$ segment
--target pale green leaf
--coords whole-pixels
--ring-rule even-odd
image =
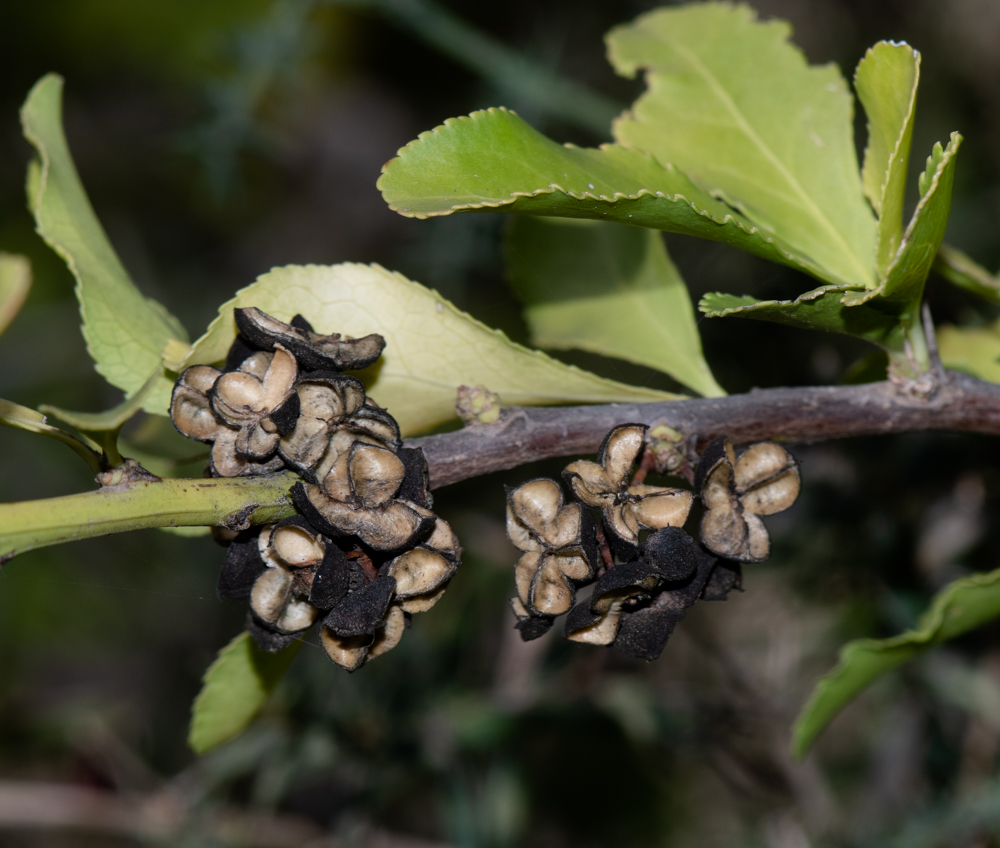
[[[778,236],[760,231],[738,212],[699,188],[673,165],[661,165],[649,154],[609,144],[595,149],[556,144],[507,109],[493,108],[450,120],[401,149],[396,158],[387,163],[377,184],[390,208],[406,217],[425,218],[465,211],[522,213],[535,215],[606,220],[697,236],[729,244],[772,261],[789,265],[821,278],[837,282],[807,257],[795,254]]]
[[[193,705],[188,741],[194,752],[201,754],[241,733],[259,712],[267,698],[281,680],[302,644],[299,640],[277,653],[268,653],[260,650],[248,632],[243,632],[221,650],[203,678],[203,686]]]
[[[334,266],[290,266],[271,270],[226,303],[185,361],[176,367],[222,361],[236,334],[233,308],[255,306],[285,322],[299,312],[323,333],[339,332],[356,337],[379,332],[387,341],[381,361],[363,375],[374,399],[394,416],[407,436],[454,419],[458,386],[482,386],[498,394],[505,405],[665,400],[679,396],[604,379],[511,342],[504,334],[477,321],[433,291],[376,265],[346,263]]]
[[[577,348],[630,361],[666,372],[685,385],[704,396],[717,397],[725,394],[713,377],[704,356],[687,287],[667,253],[661,235],[654,231],[612,223],[524,216],[513,220],[506,239],[507,269],[512,286],[526,306],[525,315],[535,345],[545,348]]]
[[[993,275],[962,252],[942,243],[934,264],[933,269],[954,285],[996,304],[1000,304],[1000,276]]]
[[[39,234],[65,260],[77,283],[76,292],[80,305],[83,335],[98,372],[115,386],[130,394],[139,390],[152,372],[160,366],[162,352],[169,341],[186,338],[183,328],[159,303],[143,296],[134,285],[112,247],[88,199],[73,162],[62,127],[61,110],[63,79],[53,73],[41,79],[29,94],[21,113],[24,135],[37,151],[37,159],[32,162],[28,178],[28,200]],[[164,378],[146,399],[146,410],[165,415],[169,401],[170,381]]]
[[[793,749],[796,756],[802,756],[835,715],[860,692],[878,677],[923,652],[1000,616],[1000,569],[956,580],[936,595],[930,606],[921,617],[916,629],[892,638],[880,640],[863,639],[848,643],[841,650],[837,667],[818,682],[809,701],[797,719],[793,734]]]
[[[876,343],[892,354],[903,354],[906,325],[916,317],[924,285],[944,234],[949,212],[956,154],[962,137],[955,133],[946,149],[936,145],[921,181],[922,196],[904,235],[902,243],[886,275],[875,289],[841,286],[823,286],[800,296],[793,301],[759,301],[754,298],[719,294],[706,295],[698,306],[709,317],[739,316],[852,335]]]
[[[942,242],[949,216],[957,152],[962,142],[962,135],[953,132],[948,145],[945,149],[938,143],[934,147],[926,168],[919,178],[920,199],[904,234],[901,246],[886,274],[875,289],[864,292],[851,292],[845,295],[845,303],[849,305],[867,302],[873,299],[913,303],[919,302],[924,286]]]
[[[26,257],[10,253],[0,252],[0,333],[1,335],[20,310],[26,298],[31,286],[32,279],[30,262]]]
[[[99,413],[77,412],[66,410],[56,406],[46,404],[40,405],[39,411],[51,415],[83,432],[94,432],[117,431],[127,421],[141,410],[146,399],[158,386],[162,376],[162,367],[158,368],[135,393],[125,398],[121,403],[109,410]]]
[[[963,371],[984,380],[1000,384],[1000,323],[985,327],[958,327],[947,325],[938,328],[936,334],[941,362],[947,368]]]
[[[652,153],[660,163],[672,163],[701,187],[740,209],[754,223],[782,240],[794,254],[808,257],[824,271],[823,278],[831,282],[871,287],[875,286],[875,220],[863,192],[854,144],[852,96],[835,65],[809,67],[802,53],[787,41],[791,28],[783,21],[758,22],[749,6],[726,3],[700,3],[655,10],[611,31],[607,37],[609,58],[618,72],[629,77],[645,69],[648,90],[612,127],[618,143]]]
[[[48,423],[44,414],[12,402],[0,399],[0,424],[53,438],[67,445],[85,460],[96,474],[103,470],[100,445],[85,437],[79,437]]]
[[[901,309],[899,305],[872,304],[849,307],[844,304],[846,286],[823,286],[803,294],[791,301],[763,301],[752,297],[715,293],[704,295],[698,308],[709,317],[741,317],[774,322],[805,329],[840,333],[861,338],[894,351],[902,348]]]
[[[858,66],[855,76],[855,89],[868,117],[868,145],[865,152],[862,176],[865,191],[878,217],[877,269],[880,275],[885,274],[900,245],[903,226],[902,217],[920,67],[920,54],[908,45],[882,41],[870,48]]]

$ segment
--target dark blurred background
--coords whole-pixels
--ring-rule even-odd
[[[437,493],[437,511],[457,528],[467,555],[443,602],[416,622],[395,651],[350,677],[308,645],[260,720],[238,741],[197,761],[184,743],[190,703],[215,652],[242,628],[242,609],[216,601],[214,587],[222,553],[210,540],[150,531],[45,549],[16,558],[0,572],[0,844],[7,846],[455,846],[929,846],[1000,846],[1000,626],[987,626],[885,678],[838,718],[805,763],[789,758],[790,723],[847,638],[890,635],[912,625],[935,591],[955,577],[1000,566],[998,446],[989,438],[917,434],[799,447],[805,490],[794,510],[770,520],[775,552],[767,564],[747,568],[744,594],[693,609],[654,664],[552,638],[520,644],[507,605],[516,555],[503,534],[503,484],[560,471],[561,464],[544,464],[455,486]],[[642,83],[616,78],[603,57],[603,32],[656,4],[591,0],[430,3],[401,0],[337,3],[276,0],[41,0],[0,5],[0,249],[30,255],[36,280],[23,312],[0,339],[0,397],[98,411],[121,399],[93,370],[80,337],[71,276],[34,233],[22,190],[29,149],[21,137],[16,112],[33,82],[50,70],[66,77],[65,122],[73,154],[96,210],[133,278],[199,335],[222,301],[274,265],[373,260],[437,289],[475,316],[525,342],[518,305],[505,286],[501,252],[503,216],[473,215],[419,222],[391,214],[374,187],[381,166],[400,146],[449,117],[492,105],[508,105],[557,140],[589,145],[608,140],[580,97],[554,109],[533,89],[538,75],[560,74],[615,105],[631,102]],[[1000,265],[1000,4],[993,0],[760,0],[762,16],[788,18],[810,62],[837,62],[849,77],[865,49],[879,39],[907,40],[924,53],[913,153],[917,163],[955,128],[964,134],[948,240],[991,269]],[[758,322],[702,321],[707,357],[726,389],[838,382],[867,351],[862,344]],[[668,245],[696,297],[711,289],[786,298],[813,286],[798,274],[716,245],[668,235]],[[0,431],[0,500],[22,500],[91,489],[88,469],[63,447],[17,430]],[[937,322],[986,323],[998,311],[932,278],[927,295]],[[620,379],[671,388],[668,379],[620,362],[570,353],[566,359]],[[509,48],[492,65],[464,26]],[[517,55],[530,58],[528,73],[512,73]]]

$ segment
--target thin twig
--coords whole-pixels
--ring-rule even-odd
[[[538,408],[505,408],[496,424],[471,427],[448,433],[407,440],[407,447],[422,447],[428,462],[432,489],[479,476],[551,457],[593,455],[608,431],[623,422],[667,425],[687,436],[694,436],[699,447],[718,436],[727,435],[738,445],[764,440],[803,443],[855,436],[938,430],[1000,435],[1000,387],[956,372],[946,372],[938,391],[929,399],[903,393],[889,381],[862,385],[765,389],[721,398],[703,398],[655,403]]]

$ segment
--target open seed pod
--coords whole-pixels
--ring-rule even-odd
[[[356,440],[349,450],[341,455],[320,486],[300,483],[293,487],[292,496],[296,506],[311,523],[329,536],[357,536],[364,544],[377,551],[392,551],[411,546],[434,530],[434,519],[423,515],[412,506],[395,498],[403,485],[407,470],[406,465],[391,450]]]
[[[217,379],[209,393],[212,409],[218,419],[239,431],[234,445],[237,456],[258,461],[267,459],[276,452],[281,434],[291,432],[299,415],[299,397],[294,390],[298,369],[294,356],[278,345],[272,353],[256,353],[243,362],[238,370],[224,374]]]
[[[679,527],[686,521],[693,499],[691,492],[679,489],[642,485],[629,486],[629,475],[632,467],[642,451],[647,426],[639,424],[625,424],[612,429],[601,444],[597,463],[581,459],[567,466],[562,474],[578,499],[589,506],[601,508],[605,526],[621,544],[615,547],[626,552],[638,545],[640,529],[657,530],[668,526]]]
[[[409,503],[417,512],[434,520],[434,529],[424,542],[396,557],[388,564],[388,574],[396,579],[396,588],[393,603],[409,614],[427,611],[442,597],[449,581],[459,567],[461,552],[457,538],[448,523],[418,505]]]
[[[244,601],[249,599],[253,586],[257,579],[268,567],[268,563],[264,560],[262,550],[267,551],[269,547],[268,543],[274,525],[266,525],[262,527],[253,527],[238,534],[229,545],[218,582],[217,593],[221,599]]]
[[[515,581],[521,606],[529,616],[542,617],[549,620],[568,611],[573,605],[577,585],[592,579],[600,559],[592,517],[580,503],[565,505],[562,488],[553,480],[540,478],[507,490],[507,533],[514,545],[524,552],[515,568]],[[519,628],[524,636],[540,628],[523,624],[519,615]]]
[[[209,394],[222,372],[211,366],[199,365],[188,368],[181,373],[174,386],[171,398],[170,415],[175,428],[183,435],[189,438],[208,443],[213,442],[225,426],[216,417],[211,407]]]
[[[752,445],[737,459],[729,438],[721,437],[709,444],[703,454],[696,471],[695,484],[706,510],[701,522],[701,538],[704,545],[718,556],[743,562],[761,562],[768,557],[770,550],[769,536],[760,516],[781,512],[794,504],[800,489],[800,476],[795,459],[781,445],[765,442]]]
[[[707,554],[682,529],[669,527],[650,534],[642,544],[640,559],[611,568],[597,581],[589,604],[578,604],[566,619],[566,635],[569,640],[598,645],[612,645],[630,656],[647,659],[658,657],[677,623],[683,618],[684,611],[700,598],[716,562],[715,558]]]
[[[357,670],[368,661],[388,652],[398,644],[407,625],[406,615],[399,607],[393,606],[388,609],[384,621],[374,634],[355,636],[341,636],[326,627],[321,628],[321,644],[331,660],[349,672]]]
[[[313,467],[302,472],[305,477],[311,481],[319,482],[328,475],[342,454],[349,451],[355,441],[386,448],[399,454],[401,447],[398,425],[389,414],[366,399],[365,405],[344,422],[334,427],[325,450]]]
[[[339,371],[356,370],[368,367],[378,359],[385,345],[385,340],[375,333],[358,339],[338,334],[322,335],[316,333],[304,318],[296,316],[291,325],[284,323],[254,307],[234,309],[234,316],[238,330],[253,346],[266,351],[274,350],[276,345],[280,345],[293,354],[305,371],[328,370]]]
[[[288,466],[302,473],[309,473],[320,461],[328,450],[332,433],[350,419],[365,403],[364,387],[359,380],[332,372],[318,372],[300,377],[294,389],[298,398],[299,412],[292,430],[280,439],[279,451]]]
[[[327,542],[300,517],[296,516],[274,526],[267,535],[262,532],[258,538],[259,555],[266,567],[254,582],[250,595],[251,610],[260,627],[284,634],[299,633],[309,628],[319,616],[319,609],[309,600],[316,575],[326,559]]]

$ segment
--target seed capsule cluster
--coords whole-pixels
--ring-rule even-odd
[[[647,426],[627,423],[613,429],[604,439],[596,462],[581,460],[571,463],[562,473],[577,502],[565,504],[563,489],[552,479],[535,479],[507,490],[507,534],[522,554],[515,568],[516,595],[511,602],[523,640],[538,638],[550,629],[556,617],[566,613],[565,636],[572,641],[614,647],[631,656],[655,660],[687,609],[699,600],[723,600],[742,584],[741,562],[760,562],[769,555],[769,539],[760,518],[789,508],[799,493],[799,473],[794,459],[780,446],[770,443],[755,444],[737,458],[729,439],[721,438],[709,444],[694,474],[695,491],[643,484],[632,477],[632,468],[644,450]],[[697,495],[702,501],[701,545],[683,531]],[[576,590],[593,583],[591,598],[576,604]]]
[[[181,434],[212,445],[208,469],[214,477],[256,476],[291,468],[303,478],[291,491],[300,514],[274,524],[242,531],[230,543],[217,588],[222,598],[249,601],[248,629],[264,650],[278,651],[320,621],[320,641],[333,661],[350,672],[397,645],[413,614],[433,607],[460,564],[460,545],[448,524],[433,513],[423,451],[403,448],[396,420],[368,397],[361,381],[341,372],[368,367],[379,358],[385,343],[378,334],[356,339],[333,334],[320,336],[301,315],[286,324],[253,307],[234,311],[239,334],[222,369],[200,365],[186,369],[177,380],[171,401],[171,418]]]

